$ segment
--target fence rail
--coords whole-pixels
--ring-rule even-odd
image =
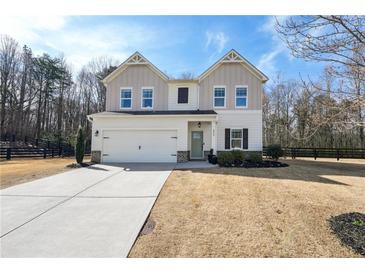
[[[57,141],[53,141],[45,139],[38,139],[27,136],[20,138],[14,134],[8,134],[1,135],[0,154],[0,159],[5,159],[9,160],[13,158],[40,157],[46,158],[49,157],[55,157],[72,156],[75,154],[74,147],[69,143],[61,140]],[[91,143],[89,140],[85,145],[85,155],[90,154],[91,148]]]
[[[73,156],[74,154],[74,150],[63,149],[63,148],[58,149],[50,148],[51,149],[45,148],[36,148],[22,147],[19,147],[15,148],[0,148],[0,158],[3,159],[11,160],[13,158],[18,158],[39,157],[47,158],[52,157],[56,157]]]
[[[289,147],[291,148],[283,148],[285,158],[286,157],[290,157],[294,159],[298,157],[313,157],[314,159],[321,158],[335,158],[338,160],[341,158],[351,158],[360,159],[365,158],[365,149],[360,149],[338,148],[295,148]],[[265,146],[263,150],[263,155],[266,156],[267,154],[267,149]]]

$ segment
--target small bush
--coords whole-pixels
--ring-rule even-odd
[[[75,154],[77,163],[80,164],[83,162],[85,147],[85,142],[83,130],[81,126],[80,126],[77,133],[76,143]]]
[[[246,160],[253,163],[258,163],[262,162],[262,154],[255,152],[250,152],[252,153],[248,153],[245,159]]]
[[[234,157],[232,153],[233,152],[220,152],[218,156],[218,162],[219,166],[231,167],[234,162]]]
[[[284,151],[282,150],[281,145],[277,144],[272,144],[274,145],[269,145],[267,148],[267,156],[268,156],[273,159],[277,161],[278,159],[284,155]]]
[[[236,167],[240,166],[243,163],[244,159],[244,152],[240,150],[233,150],[231,151],[233,158],[233,162]]]

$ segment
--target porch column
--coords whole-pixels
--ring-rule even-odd
[[[211,124],[211,142],[212,142],[211,144],[213,149],[213,153],[216,154],[217,150],[217,139],[216,124],[217,122],[216,121],[212,121]]]

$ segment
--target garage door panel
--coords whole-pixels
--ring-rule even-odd
[[[103,138],[103,162],[176,162],[176,152],[177,132],[173,130],[111,130],[107,131],[104,131]]]

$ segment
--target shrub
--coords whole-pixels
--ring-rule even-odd
[[[267,147],[267,156],[268,156],[273,159],[277,161],[278,159],[284,155],[284,151],[282,150],[281,145],[277,144],[272,144]]]
[[[80,164],[83,162],[84,153],[85,147],[85,142],[83,130],[81,126],[80,126],[77,133],[76,142],[75,154],[77,163]]]
[[[233,150],[231,151],[233,158],[233,162],[236,167],[240,166],[243,163],[244,159],[244,152],[240,150]]]
[[[234,161],[234,158],[232,152],[220,152],[218,156],[218,162],[219,166],[231,167]]]
[[[262,154],[257,152],[251,152],[250,154],[249,152],[245,158],[245,160],[246,160],[253,163],[258,163],[262,162]]]

